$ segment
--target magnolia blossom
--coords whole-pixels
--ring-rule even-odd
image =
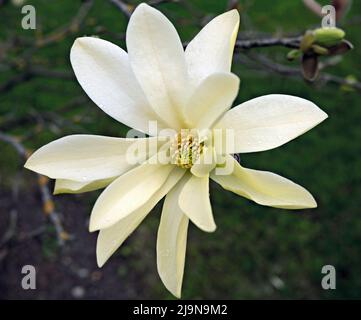
[[[290,209],[315,208],[317,204],[311,194],[301,186],[273,173],[244,168],[229,154],[263,151],[280,146],[302,134],[327,118],[326,114],[311,102],[294,96],[275,94],[255,98],[230,109],[239,89],[239,78],[230,72],[233,52],[239,25],[239,13],[233,10],[216,17],[205,26],[188,45],[185,50],[174,26],[161,12],[145,4],[140,4],[130,18],[126,34],[127,52],[110,42],[92,37],[78,37],[71,50],[71,62],[78,81],[89,97],[106,113],[118,121],[152,137],[120,138],[90,135],[70,135],[49,143],[38,150],[28,159],[25,167],[56,180],[54,193],[78,193],[106,187],[94,205],[90,220],[90,231],[100,230],[97,241],[97,261],[100,268],[143,220],[156,204],[165,196],[157,240],[157,263],[159,275],[167,289],[180,298],[185,259],[188,224],[190,220],[203,231],[211,232],[216,229],[209,196],[209,177],[224,188],[262,205]],[[150,129],[149,121],[156,121],[157,130]],[[137,161],[129,161],[134,150]]]

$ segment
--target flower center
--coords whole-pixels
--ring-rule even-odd
[[[176,135],[171,146],[171,157],[172,163],[182,168],[186,169],[191,168],[198,159],[203,150],[203,142],[199,142],[199,138],[197,133],[190,130],[181,130],[181,132]]]

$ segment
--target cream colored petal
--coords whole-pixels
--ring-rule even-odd
[[[92,181],[83,182],[71,180],[61,179],[56,179],[53,193],[54,195],[58,194],[67,193],[82,193],[92,191],[103,188],[109,185],[110,183],[116,179],[116,177],[112,177],[112,178],[105,179]]]
[[[62,179],[73,180],[83,182],[90,182],[96,180],[100,180],[118,176],[132,168],[139,162],[143,162],[149,157],[157,152],[156,147],[149,147],[154,145],[158,138],[146,138],[132,139],[116,138],[92,135],[80,135],[67,136],[54,141],[42,147],[32,154],[25,164],[26,168],[54,179]],[[135,157],[130,157],[130,150],[136,149],[139,150]],[[160,146],[161,142],[157,145]]]
[[[129,22],[126,34],[126,39],[129,57],[131,62],[132,68],[150,103],[159,116],[165,120],[172,128],[177,130],[181,129],[181,124],[179,120],[184,106],[188,91],[187,89],[188,81],[183,46],[176,30],[170,21],[159,11],[143,3],[136,8],[132,15]]]
[[[157,120],[159,128],[166,127],[150,106],[144,94],[131,69],[127,53],[124,50],[108,41],[92,37],[83,37],[76,39],[71,49],[70,60],[76,76],[80,84],[89,97],[106,113],[115,119],[130,127],[149,134],[148,125],[149,120]]]
[[[234,145],[232,150],[227,150],[227,153],[237,153],[262,151],[278,147],[306,132],[327,118],[327,114],[310,101],[294,96],[278,94],[273,94],[256,98],[248,101],[228,111],[220,121],[215,126],[215,128],[226,129],[232,130],[234,135]]]
[[[216,17],[205,26],[187,46],[185,53],[189,76],[193,87],[194,88],[198,86],[202,80],[213,73],[220,72],[229,72],[231,68],[232,58],[235,43],[237,36],[239,25],[239,15],[237,10],[232,10]]]
[[[203,147],[203,152],[200,157],[193,165],[190,170],[192,174],[198,177],[208,177],[210,172],[215,168],[217,159],[214,148],[210,147]]]
[[[270,172],[254,170],[241,167],[237,161],[230,156],[227,156],[227,161],[231,161],[234,162],[234,170],[232,174],[228,175],[216,175],[214,170],[211,175],[211,178],[218,183],[225,189],[254,201],[259,204],[278,208],[291,209],[298,209],[313,208],[317,207],[317,203],[311,194],[303,187],[291,181],[276,174]]]
[[[208,176],[200,178],[193,175],[188,174],[190,176],[186,182],[180,193],[179,198],[179,206],[182,210],[189,218],[195,225],[204,231],[209,232],[215,231],[216,227],[214,220],[210,201],[209,196],[209,178]]]
[[[101,229],[108,228],[146,203],[158,190],[165,182],[174,166],[172,165],[152,164],[147,162],[123,175],[118,178],[106,188],[97,200],[91,213],[89,230],[92,232]]]
[[[240,79],[235,75],[231,73],[215,73],[204,79],[196,89],[188,101],[184,112],[185,118],[190,128],[196,128],[201,129],[210,128],[220,117],[225,112],[230,108],[238,93]]]
[[[182,179],[167,195],[164,203],[157,238],[157,266],[160,277],[166,288],[174,295],[180,299],[184,269],[186,249],[188,225],[189,220],[179,206],[178,199],[181,191],[187,179]]]
[[[165,182],[157,192],[153,194],[147,202],[127,216],[123,218],[115,224],[108,228],[100,230],[97,241],[97,250],[96,248],[98,266],[101,268],[110,257],[122,244],[130,234],[134,231],[147,215],[154,207],[169,191],[181,178],[184,175],[185,171],[179,168],[175,167],[174,168]]]

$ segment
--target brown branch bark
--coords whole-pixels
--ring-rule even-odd
[[[299,68],[287,66],[274,61],[263,55],[255,54],[249,55],[255,62],[264,67],[278,74],[285,76],[295,77],[301,79],[302,79],[302,73]],[[328,83],[339,85],[345,85],[350,87],[354,89],[359,92],[361,92],[361,83],[357,81],[350,81],[345,78],[328,73],[322,72],[318,77],[315,82],[316,84],[322,82],[327,84]]]
[[[240,39],[236,41],[235,47],[235,51],[245,49],[243,50],[262,47],[280,46],[290,48],[299,48],[301,37],[293,37],[277,38],[269,37],[271,38],[249,39]]]

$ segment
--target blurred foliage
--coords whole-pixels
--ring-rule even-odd
[[[329,119],[308,133],[280,148],[266,152],[241,155],[241,162],[244,166],[278,173],[306,187],[319,202],[316,210],[291,211],[262,207],[224,190],[212,183],[211,198],[218,229],[210,235],[190,226],[183,291],[183,298],[235,299],[264,298],[361,298],[361,222],[360,218],[361,170],[360,150],[361,132],[361,114],[360,93],[344,90],[334,85],[310,85],[298,79],[284,77],[268,72],[257,72],[238,62],[235,56],[233,70],[241,79],[241,87],[237,103],[265,94],[280,93],[296,95],[313,101],[329,114]],[[22,119],[30,116],[31,120],[7,129],[7,133],[26,137],[25,142],[28,147],[35,149],[56,138],[73,133],[88,133],[112,136],[124,136],[128,128],[112,120],[86,98],[72,105],[72,99],[86,96],[75,79],[61,79],[42,77],[35,77],[0,95],[0,128],[9,118]],[[141,226],[114,256],[103,269],[106,276],[119,284],[119,289],[135,286],[142,289],[129,298],[172,298],[163,286],[156,272],[155,241],[161,206],[157,206]],[[87,17],[83,28],[58,42],[35,51],[32,56],[32,60],[53,70],[70,70],[69,51],[75,38],[84,35],[98,35],[125,48],[123,35],[127,24],[127,18],[108,1],[98,0]],[[242,16],[241,31],[274,35],[287,34],[303,34],[307,28],[319,25],[319,18],[308,11],[300,1],[246,1],[239,1]],[[0,38],[1,42],[15,35],[31,39],[40,36],[69,22],[79,8],[80,1],[60,1],[34,0],[30,2],[37,8],[38,29],[26,31],[20,27],[20,8],[8,4],[0,8]],[[196,0],[165,4],[158,7],[175,23],[183,41],[189,41],[199,30],[203,17],[210,18],[225,11],[227,0]],[[334,74],[361,79],[361,49],[360,25],[351,21],[360,21],[361,1],[353,1],[352,8],[341,24],[355,49],[342,57],[342,62],[327,69]],[[16,155],[9,146],[0,142],[0,187],[2,191],[8,189],[18,168]],[[335,265],[337,272],[337,289],[326,291],[321,288],[321,267],[328,264]],[[81,196],[86,204],[78,208],[82,228],[86,230],[85,219],[99,191]],[[286,56],[289,49],[277,47],[254,49],[277,58],[287,65]],[[48,241],[38,253],[52,259],[54,254],[61,255],[47,237],[41,241]],[[0,84],[8,80],[15,72],[11,70],[0,72]],[[95,246],[84,243],[84,248],[95,262]],[[20,59],[27,47],[12,52],[12,59]],[[28,182],[32,174],[26,173],[29,178],[22,187],[23,192],[29,192]],[[69,201],[75,195],[67,195],[54,198]],[[34,208],[32,215],[42,214]],[[66,120],[57,121],[57,114]],[[73,232],[76,226],[68,225]],[[101,280],[96,286],[103,287]],[[76,258],[83,260],[81,253]],[[71,241],[66,244],[72,249]]]

